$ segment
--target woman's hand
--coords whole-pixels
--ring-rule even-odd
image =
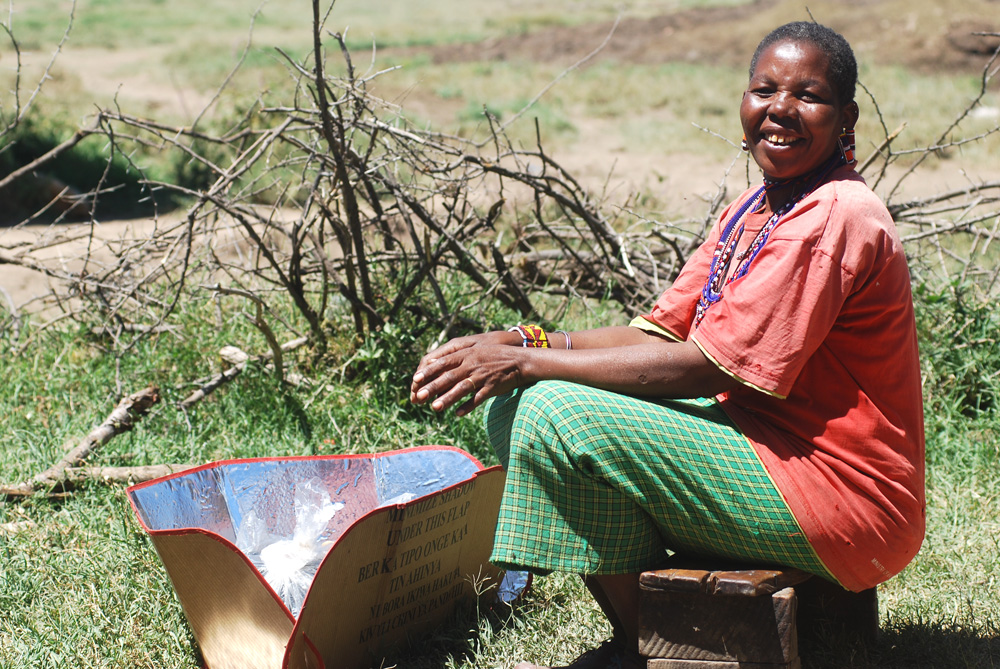
[[[411,382],[411,402],[421,404],[431,401],[431,407],[436,411],[443,411],[469,396],[457,409],[456,414],[462,417],[490,397],[511,391],[521,383],[520,362],[525,349],[521,348],[522,340],[519,334],[507,332],[491,332],[452,339],[426,355],[420,362]]]

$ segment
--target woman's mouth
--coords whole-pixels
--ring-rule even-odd
[[[770,144],[781,147],[788,146],[802,140],[800,138],[775,134],[768,134],[764,133],[763,139]]]

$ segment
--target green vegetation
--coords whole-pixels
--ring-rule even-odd
[[[153,382],[162,389],[163,400],[134,430],[111,441],[89,464],[115,466],[212,461],[227,458],[383,451],[421,444],[450,444],[464,448],[487,464],[495,463],[477,414],[460,419],[410,405],[406,391],[408,375],[437,332],[414,332],[407,322],[392,323],[358,344],[347,313],[331,306],[323,324],[331,337],[325,354],[303,349],[291,355],[291,367],[312,381],[299,387],[278,383],[266,369],[251,365],[240,377],[185,413],[175,408],[201,378],[222,370],[217,351],[226,344],[263,354],[267,347],[237,300],[188,300],[170,315],[170,332],[136,339],[129,349],[81,324],[42,326],[48,314],[13,314],[0,294],[0,435],[0,484],[24,481],[59,459],[66,443],[88,433],[123,395]],[[805,667],[992,667],[1000,657],[1000,469],[1000,322],[989,287],[948,277],[916,285],[915,296],[923,362],[928,468],[928,535],[923,549],[909,568],[880,588],[883,636],[873,645],[834,644],[808,650]],[[59,499],[42,495],[0,503],[0,667],[200,667],[200,658],[162,565],[130,509],[123,487],[90,483]],[[533,143],[535,116],[550,146],[586,154],[596,133],[609,133],[622,152],[694,155],[723,171],[734,147],[691,130],[693,122],[734,142],[740,134],[734,111],[746,75],[741,68],[701,63],[642,64],[601,61],[577,71],[550,91],[510,136]],[[210,10],[189,0],[79,0],[71,44],[76,48],[134,51],[149,59],[140,66],[163,81],[184,81],[189,93],[213,92],[240,54],[257,0],[230,1]],[[541,578],[518,609],[464,610],[454,623],[394,661],[402,668],[509,667],[524,658],[563,663],[610,634],[606,624],[574,575]],[[483,107],[503,122],[564,70],[564,65],[526,60],[439,63],[415,50],[393,59],[404,68],[371,84],[376,93],[432,127],[471,136],[484,124]],[[613,18],[617,2],[572,3],[562,0],[500,14],[482,0],[435,2],[337,0],[337,23],[346,27],[359,69],[367,68],[371,37],[398,46],[450,44]],[[916,74],[900,67],[880,65],[864,69],[863,80],[878,100],[889,132],[906,119],[903,147],[930,143],[979,89],[974,75]],[[223,127],[259,96],[280,101],[289,74],[270,44],[297,56],[308,50],[308,3],[266,5],[257,20],[252,54],[231,85],[233,94],[207,122]],[[0,176],[73,133],[73,120],[91,108],[93,92],[70,70],[57,70],[41,108],[12,134],[0,138]],[[155,178],[206,186],[212,175],[189,161],[137,147],[111,164],[124,203],[137,197],[136,165]],[[23,49],[44,52],[63,35],[63,0],[35,0],[16,7],[11,24]],[[110,148],[96,140],[79,146],[54,176],[85,189],[102,175]],[[558,315],[568,330],[624,321],[610,306],[573,301]],[[983,165],[997,149],[998,136],[946,152],[944,166]],[[878,119],[874,108],[862,93],[864,119],[859,154],[867,155]],[[486,303],[469,318],[483,324],[516,322],[518,316]],[[469,287],[441,276],[448,299],[477,301]],[[645,191],[632,200],[648,212],[678,205]],[[987,130],[996,122],[984,116],[962,126],[966,136]],[[654,11],[650,2],[625,3],[635,16]],[[269,305],[294,322],[294,308],[277,300]],[[677,7],[744,3],[677,1]],[[399,287],[378,286],[388,296]]]
[[[226,343],[259,342],[259,335],[236,310],[215,314],[208,304],[188,306],[173,322],[183,334],[144,339],[126,355],[109,355],[107,341],[83,331],[52,330],[38,333],[29,349],[15,356],[10,324],[0,329],[0,353],[5,361],[5,382],[0,389],[0,430],[6,437],[0,456],[0,477],[9,483],[26,479],[58,459],[64,442],[85,433],[113,406],[119,390],[130,392],[150,382],[163,389],[163,402],[134,431],[110,442],[91,463],[97,465],[135,465],[259,456],[370,452],[428,443],[456,444],[492,464],[478,414],[464,419],[434,415],[405,401],[405,378],[427,341],[413,341],[393,331],[361,348],[352,362],[331,358],[317,365],[302,352],[296,366],[309,371],[316,384],[298,389],[280,386],[263,369],[253,368],[186,414],[172,407],[192,389],[188,382],[218,368],[215,352]],[[994,402],[1000,353],[995,337],[997,316],[990,303],[973,292],[916,291],[924,358],[928,451],[928,537],[924,548],[909,569],[880,588],[883,636],[874,646],[814,648],[805,667],[987,667],[996,658],[1000,604],[991,594],[1000,575],[1000,516],[997,506],[1000,417]],[[135,520],[122,488],[91,484],[58,501],[39,496],[0,506],[0,524],[32,521],[36,525],[0,535],[0,667],[51,666],[198,666],[196,650],[161,564]],[[609,631],[574,577],[540,578],[527,602],[514,613],[502,610],[467,611],[454,625],[398,661],[400,667],[460,667],[511,666],[519,656],[568,660],[582,647],[598,642]],[[598,313],[566,319],[568,327],[584,327],[616,316]]]
[[[437,0],[431,3],[417,3],[395,0],[373,3],[362,0],[337,0],[335,11],[337,29],[352,36],[351,46],[367,47],[375,37],[384,46],[443,44],[463,41],[478,42],[498,34],[514,34],[552,25],[571,25],[612,19],[619,14],[647,16],[679,8],[744,5],[749,0],[676,0],[655,5],[641,0],[618,2],[599,1],[582,5],[571,0],[561,0],[533,5],[524,2],[514,9],[497,11],[496,5],[485,0]],[[79,46],[123,48],[172,43],[181,35],[186,46],[203,42],[221,42],[218,36],[245,33],[252,17],[256,16],[256,31],[273,44],[277,35],[292,43],[305,39],[311,20],[311,4],[308,0],[262,3],[257,0],[234,0],[210,9],[196,0],[151,0],[147,2],[128,2],[124,0],[77,0],[75,25],[80,34],[73,37]],[[29,3],[15,4],[11,24],[25,47],[33,49],[56,43],[65,31],[66,0],[33,0]]]
[[[122,106],[126,111],[171,123],[188,123],[203,109],[247,48],[244,63],[211,115],[225,117],[234,97],[278,104],[287,101],[292,85],[287,64],[275,47],[298,59],[310,51],[310,3],[300,0],[279,5],[240,0],[207,11],[191,0],[131,3],[122,0],[79,0],[65,52],[45,86],[48,113],[76,119],[96,106]],[[500,11],[484,0],[431,2],[338,0],[328,25],[344,33],[358,71],[369,74],[398,65],[400,71],[374,79],[369,86],[379,96],[402,107],[401,113],[443,132],[471,135],[482,127],[482,107],[510,116],[605,37],[604,29],[594,32],[576,58],[552,52],[537,57],[531,45],[506,50],[504,58],[487,62],[447,53],[435,58],[426,50],[534,33],[549,28],[611,21],[617,16],[638,20],[676,9],[743,5],[742,1],[679,0],[662,4],[603,0],[582,5],[564,0]],[[729,161],[740,134],[734,107],[745,83],[745,66],[681,53],[679,61],[656,62],[647,58],[624,59],[611,49],[549,90],[529,117],[538,115],[549,149],[572,153],[599,140],[634,155],[679,154],[709,166]],[[858,92],[863,115],[859,130],[859,155],[866,158],[886,132],[908,125],[893,148],[903,150],[936,142],[944,121],[957,117],[979,90],[978,72],[917,71],[859,51],[862,81],[879,102],[882,119],[863,90]],[[64,0],[39,0],[15,5],[9,21],[26,55],[22,89],[38,71],[67,28]],[[993,137],[943,152],[941,157],[984,163],[1000,149],[1000,139]],[[994,92],[984,100],[984,113],[964,120],[962,134],[969,137],[996,126],[998,103]],[[746,35],[773,25],[775,9],[739,21]],[[837,17],[843,8],[834,4],[815,8],[817,17]],[[514,129],[516,141],[534,143],[534,129]],[[694,125],[725,137],[729,142],[707,140]],[[9,67],[0,74],[5,90],[11,84]],[[663,43],[675,41],[678,35],[664,35]]]
[[[94,214],[102,218],[147,215],[152,212],[149,188],[142,185],[144,180],[172,180],[181,184],[187,180],[183,172],[171,173],[164,170],[170,166],[154,163],[148,171],[137,162],[135,153],[125,155],[119,147],[112,147],[103,135],[87,137],[45,167],[45,177],[60,185],[68,184],[81,194],[101,189],[107,192]],[[28,164],[54,149],[77,131],[65,118],[40,112],[28,116],[8,134],[0,137],[0,175],[5,175],[22,166]],[[37,174],[13,183],[5,192],[7,210],[0,214],[0,222],[15,215],[26,216],[47,203],[52,194],[38,195],[37,190],[45,190]],[[161,206],[169,205],[168,198],[162,198]]]

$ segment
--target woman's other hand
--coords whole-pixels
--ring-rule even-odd
[[[457,408],[456,415],[463,416],[490,397],[513,390],[520,382],[520,360],[524,351],[519,333],[498,331],[457,338],[449,341],[424,356],[412,378],[410,398],[414,404],[423,404],[429,401],[434,411],[444,411],[464,398],[468,398]]]

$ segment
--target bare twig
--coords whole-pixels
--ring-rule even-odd
[[[502,132],[513,124],[535,105],[543,96],[569,74],[578,69],[603,51],[614,35],[623,16],[619,14],[602,42],[590,52],[564,70],[545,86],[517,112],[499,126],[498,131]],[[493,141],[489,138],[486,142]],[[485,142],[479,146],[484,146]]]
[[[988,94],[990,81],[998,73],[994,66],[1000,57],[1000,47],[999,45],[983,68],[980,79],[980,90],[976,95],[939,136],[938,140],[932,146],[942,146],[946,144],[946,138],[951,134],[982,100]],[[887,196],[890,201],[905,179],[909,177],[934,152],[933,147],[921,152],[919,156],[899,178],[896,184]]]
[[[151,407],[159,401],[159,390],[153,385],[122,399],[115,408],[101,424],[74,446],[71,441],[67,446],[69,452],[55,464],[25,483],[13,486],[0,486],[0,496],[19,496],[30,495],[37,491],[54,489],[67,479],[67,469],[79,465],[97,450],[116,436],[132,429],[136,421],[147,413]]]
[[[66,469],[65,484],[71,485],[83,482],[97,482],[107,484],[119,484],[132,485],[169,475],[186,471],[199,466],[194,464],[160,464],[154,465],[115,467],[75,467]]]
[[[236,378],[248,364],[264,362],[271,359],[271,353],[248,359],[231,367],[203,382],[200,387],[177,404],[177,408],[185,412],[217,389]],[[308,343],[308,338],[299,338],[287,342],[281,345],[280,349],[284,352],[292,351]]]
[[[883,155],[883,153],[903,131],[907,125],[905,122],[900,125],[881,142],[865,161],[862,162],[857,169],[858,174],[864,174],[869,167],[874,163],[877,158]]]
[[[253,323],[263,335],[269,346],[274,364],[275,377],[279,383],[283,380],[284,374],[283,351],[264,316],[266,305],[258,295],[246,290],[228,288],[217,285],[213,287],[205,287],[220,294],[240,296],[250,300],[256,305],[255,317],[251,319]]]
[[[0,264],[14,264],[44,273],[55,288],[42,304],[60,313],[51,319],[73,319],[108,336],[115,355],[167,327],[167,319],[184,300],[197,299],[197,287],[221,284],[256,304],[255,323],[267,339],[277,374],[285,373],[277,342],[307,333],[317,358],[333,332],[351,331],[355,347],[384,330],[386,323],[400,324],[415,336],[447,336],[486,327],[487,303],[495,302],[527,319],[564,311],[569,301],[612,300],[630,314],[646,308],[675,277],[728,199],[731,171],[750,161],[739,152],[705,203],[704,215],[665,224],[632,203],[608,203],[606,193],[592,191],[546,150],[537,120],[535,147],[516,145],[504,133],[543,95],[600,51],[612,36],[546,86],[514,117],[502,123],[488,116],[488,136],[468,140],[409,125],[398,106],[370,94],[369,83],[390,70],[358,74],[343,35],[333,34],[336,50],[324,52],[326,12],[313,0],[312,51],[301,63],[282,52],[296,87],[293,99],[279,104],[256,103],[238,123],[214,134],[200,116],[197,128],[175,126],[110,109],[100,112],[100,125],[79,132],[104,132],[117,156],[127,156],[129,145],[168,152],[189,163],[203,177],[200,187],[145,181],[147,189],[166,191],[188,203],[182,215],[135,239],[100,240],[92,224],[85,235],[66,233],[33,245],[0,248]],[[995,275],[983,250],[995,251],[992,234],[1000,191],[993,182],[933,193],[920,200],[888,203],[906,242],[916,278],[952,272],[956,278],[987,281]],[[885,138],[859,168],[881,177],[901,152],[897,148],[902,125],[892,132],[872,95]],[[925,154],[976,139],[952,136],[960,117]],[[199,398],[240,373],[235,364],[206,385]],[[294,309],[264,311],[286,297]],[[983,84],[995,75],[995,59],[984,69]],[[356,359],[348,346],[336,350],[342,360]],[[39,331],[34,325],[19,350]],[[84,251],[66,254],[71,242]]]
[[[100,122],[100,114],[90,127],[77,130],[74,135],[29,163],[12,171],[0,180],[0,191],[26,174],[30,174],[41,166],[53,161],[61,155],[75,146],[85,138],[99,132]]]

